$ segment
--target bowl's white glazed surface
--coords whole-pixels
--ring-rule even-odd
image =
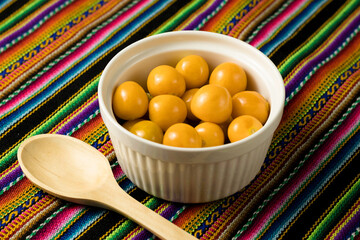
[[[285,93],[283,80],[275,65],[262,53],[248,44],[234,38],[215,33],[195,31],[180,31],[155,35],[141,40],[127,47],[118,53],[108,64],[102,74],[98,89],[99,102],[101,115],[108,130],[119,163],[125,173],[132,182],[145,191],[157,197],[176,202],[193,203],[212,201],[228,196],[238,191],[251,182],[261,168],[273,135],[281,119],[284,105]],[[138,81],[146,90],[146,82],[147,76],[151,69],[162,64],[174,65],[183,57],[190,54],[199,54],[209,63],[210,71],[217,65],[226,61],[232,61],[243,67],[248,76],[248,89],[258,91],[269,101],[271,108],[269,117],[264,127],[250,137],[237,142],[216,147],[191,149],[187,148],[177,148],[151,142],[138,137],[124,129],[115,119],[112,109],[112,97],[114,89],[123,81]]]

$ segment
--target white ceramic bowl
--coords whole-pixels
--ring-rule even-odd
[[[160,34],[145,38],[132,44],[121,51],[110,61],[102,73],[98,89],[98,96],[101,115],[109,133],[119,164],[129,179],[140,188],[157,197],[167,200],[186,203],[196,203],[212,201],[226,197],[240,190],[252,181],[261,168],[274,133],[281,119],[284,105],[285,93],[283,80],[276,66],[262,53],[248,44],[231,37],[215,33],[196,31],[179,31]],[[226,61],[236,62],[246,70],[248,81],[248,89],[255,90],[259,92],[269,101],[271,108],[268,120],[262,129],[249,137],[237,142],[209,148],[180,148],[167,146],[148,141],[134,135],[126,130],[116,121],[112,109],[112,98],[114,90],[120,83],[130,80],[137,81],[146,89],[146,82],[147,76],[151,69],[162,64],[175,65],[181,58],[190,54],[198,54],[205,58],[211,70],[217,65]]]

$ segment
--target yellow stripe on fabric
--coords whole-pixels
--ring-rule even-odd
[[[34,34],[38,34],[34,41],[34,36],[29,35],[27,39],[31,39],[31,41],[25,40],[18,44],[23,45],[20,52],[18,51],[12,54],[4,61],[0,62],[0,70],[4,70],[13,64],[22,57],[27,54],[37,46],[46,43],[41,47],[44,47],[52,42],[50,36],[55,33],[60,29],[69,27],[67,24],[82,15],[86,11],[92,8],[98,4],[91,1],[85,1],[72,12],[72,18],[70,19],[63,18],[45,29],[38,33],[35,30]],[[53,20],[56,15],[51,19],[49,19],[48,23]],[[64,13],[60,12],[57,14],[61,15]],[[41,27],[45,28],[46,26],[44,25]],[[36,30],[39,31],[43,29]]]
[[[183,224],[182,228],[186,231],[194,235],[196,235],[196,229],[198,229],[201,224],[213,213],[215,209],[219,207],[224,200],[220,200],[218,201],[206,204],[196,216],[192,216],[192,218],[188,220],[186,224]],[[202,230],[197,230],[200,231]]]
[[[39,223],[39,221],[49,214],[49,213],[54,211],[54,209],[58,208],[60,205],[60,200],[56,199],[55,198],[52,202],[34,216],[19,229],[12,235],[11,239],[25,239],[25,238],[24,234],[25,236],[30,228],[31,230],[35,225]],[[26,238],[29,238],[29,236],[26,236]]]
[[[67,222],[65,227],[61,228],[61,230],[55,234],[57,235],[51,239],[55,240],[61,238],[61,237],[75,222],[87,212],[89,211],[87,210],[89,209],[85,208],[83,209],[72,218],[71,220]]]
[[[124,239],[130,239],[134,237],[144,230],[144,228],[140,226],[136,226],[133,230],[124,237]]]
[[[303,182],[301,186],[298,189],[295,195],[290,198],[286,204],[283,204],[283,208],[279,211],[273,219],[268,223],[268,227],[265,229],[261,235],[267,230],[270,226],[287,208],[293,201],[307,186],[317,175],[326,165],[334,156],[345,143],[343,143],[335,149],[337,151],[333,152],[331,156],[329,156],[325,163],[322,163],[317,171],[308,177],[305,182]],[[347,91],[342,92],[332,104],[332,106],[328,106],[327,111],[332,111],[332,109],[337,107],[339,102],[343,100],[344,96],[349,94],[349,92],[357,82],[352,82],[347,87]],[[306,131],[307,132],[313,133],[315,130],[319,128],[319,126],[315,125],[312,128]],[[324,118],[318,121],[322,122],[328,117],[324,115],[321,117]],[[338,171],[337,173],[332,179],[336,177],[341,171]],[[312,204],[307,204],[307,208],[302,211],[304,211]],[[301,212],[299,214],[296,218],[296,219],[301,216]],[[300,146],[298,145],[295,149],[300,149]],[[317,195],[321,195],[321,193],[326,187],[322,188],[324,189]],[[289,153],[286,157],[286,159],[289,159]],[[290,224],[289,228],[295,221],[295,220]],[[311,202],[315,201],[315,197]],[[290,153],[293,154],[295,153]]]
[[[126,235],[125,239],[129,239],[136,236],[137,234],[141,233],[144,229],[143,227],[139,226],[138,226],[131,231],[131,232]],[[145,203],[144,204],[145,200],[141,202],[145,205],[145,206],[150,207],[154,201],[156,201],[155,199],[149,196],[145,199],[149,199],[150,200]],[[164,205],[170,205],[165,203],[161,205],[156,209],[154,211],[159,214],[165,209],[162,208],[166,206]]]
[[[41,92],[43,92],[41,91],[47,88],[45,87],[43,87],[43,88],[36,92],[36,94],[32,95],[31,98],[28,99],[24,102],[20,104],[15,108],[11,111],[6,114],[7,115],[2,116],[2,118],[8,115],[16,109],[23,105],[28,101],[33,98]],[[85,58],[86,57],[87,57],[101,45],[102,44],[98,45],[93,49],[87,53],[87,54],[76,60],[73,64],[74,65],[75,65]],[[59,74],[56,78],[52,79],[52,81],[48,83],[47,83],[46,87],[47,86],[59,79],[62,76],[68,71],[71,69],[69,68],[67,68],[67,69]],[[90,68],[92,66],[98,61],[100,60],[98,58],[97,61],[93,62],[89,66],[79,73],[79,75]],[[75,79],[76,78],[72,79],[74,81]]]
[[[360,199],[358,199],[353,205],[346,213],[342,219],[334,226],[334,230],[329,233],[326,237],[326,239],[333,240],[335,240],[337,236],[341,229],[345,227],[348,223],[360,210]]]
[[[285,210],[293,201],[307,186],[326,166],[334,157],[346,143],[346,141],[342,141],[339,146],[337,146],[331,154],[326,160],[326,161],[321,164],[320,168],[308,178],[302,184],[295,195],[293,196],[287,204],[283,204],[283,208],[281,210],[271,222],[274,222]],[[282,239],[287,232],[291,227],[310,206],[316,201],[318,197],[322,195],[322,194],[333,181],[335,181],[336,177],[341,174],[344,169],[353,161],[356,161],[354,154],[336,173],[336,174],[332,176],[329,180],[321,189],[311,200],[308,204],[306,204],[305,208],[300,211],[287,227],[285,231],[281,234],[279,239]],[[342,191],[340,195],[339,194],[330,205],[315,222],[306,235],[306,239],[312,231],[313,231],[336,204],[349,190],[353,186],[354,182],[358,180],[358,176],[357,178],[352,180],[351,184],[350,184]],[[357,132],[352,132],[347,138],[349,139]],[[269,227],[271,224],[269,222]]]
[[[99,238],[99,240],[108,239],[114,239],[114,238],[116,235],[117,234],[116,229],[118,229],[118,226],[123,223],[126,219],[127,218],[122,218],[121,220],[112,225],[112,226],[103,236]],[[89,230],[90,230],[90,228],[86,229]]]
[[[286,147],[287,148],[282,150],[282,155],[277,157],[274,161],[272,165],[275,167],[271,168],[271,173],[266,174],[263,179],[260,180],[263,182],[269,181],[273,174],[277,172],[282,165],[280,162],[290,158],[294,155],[294,151],[295,151],[303,144],[304,140],[304,139],[308,139],[310,134],[312,134],[319,126],[322,122],[317,120],[318,119],[314,118],[314,122],[311,123],[306,126],[307,128],[311,127],[311,131],[309,130],[304,130],[301,132],[307,134],[306,136],[302,135],[300,136],[301,140],[297,141],[293,141],[289,143],[290,144]],[[339,101],[340,103],[343,99],[341,98],[348,92],[346,91],[351,91],[352,86],[357,83],[355,82],[351,82],[351,81],[345,85],[347,90],[339,96],[336,96],[335,100]],[[335,101],[334,105],[332,102],[327,107],[334,108],[338,107],[338,105]],[[323,113],[325,114],[321,116],[322,120],[327,118],[327,114]],[[326,113],[328,113],[327,109],[324,108],[324,112],[326,109]],[[284,150],[289,149],[288,152]],[[311,106],[314,107],[315,103]],[[327,88],[326,91],[330,88]]]
[[[170,204],[167,202],[166,202],[162,204],[155,209],[153,210],[157,213],[160,214],[166,210],[166,209]]]
[[[97,101],[97,94],[95,94],[88,99],[80,106],[76,109],[64,119],[55,126],[48,132],[51,133],[55,133],[58,131],[74,118],[76,116],[79,114],[81,114],[81,110],[85,108],[89,105],[95,101]]]
[[[181,21],[181,20],[186,14],[187,11],[191,11],[193,9],[191,8],[197,7],[198,4],[201,4],[201,1],[193,1],[186,5],[181,8],[180,9],[178,12],[171,17],[165,22],[154,30],[150,35],[153,35],[165,32],[170,31],[176,22]]]
[[[348,23],[353,21],[358,15],[355,11],[349,18],[348,18],[329,36],[327,40],[320,45],[315,51],[311,52],[309,56],[303,59],[302,60],[302,61],[298,63],[296,67],[294,67],[292,71],[288,73],[286,77],[285,75],[284,82],[285,86],[290,82],[294,75],[301,71],[302,67],[312,60],[318,56],[318,53],[324,52],[324,50],[336,40],[336,39],[343,31],[345,29],[348,27]]]
[[[114,153],[114,149],[109,136],[109,133],[106,133],[104,138],[109,139],[99,150],[104,155],[109,159],[109,161],[114,157],[110,157],[110,155]]]
[[[346,190],[345,194],[343,190],[341,197],[339,196],[337,197],[337,201],[332,203],[330,207],[328,207],[332,209],[327,209],[326,214],[328,216],[331,218],[332,215],[336,215],[335,211],[339,210],[335,207],[340,206],[341,206],[346,199],[347,195],[350,195],[352,191],[351,192],[351,188],[358,188],[360,184],[360,174],[358,174],[355,179],[353,179],[351,183],[347,186],[346,185],[347,192]],[[317,222],[317,225],[313,225],[311,234],[310,235],[310,230],[306,235],[307,239],[312,239],[317,240],[316,233],[321,231],[322,230],[324,224],[326,226],[328,222],[326,221],[328,217],[323,217],[324,214],[322,216],[323,218],[322,221]]]
[[[21,205],[32,198],[39,190],[38,188],[31,184],[29,184],[22,192],[21,190],[21,194],[16,196],[8,205],[4,206],[0,209],[0,218],[2,222],[2,223],[6,223],[8,220],[4,218],[7,215],[11,214],[11,213],[16,207]]]
[[[253,9],[248,12],[245,12],[239,16],[237,14],[235,17],[240,20],[230,31],[230,29],[226,32],[223,33],[225,34],[229,34],[230,36],[238,38],[238,37],[242,31],[250,25],[254,25],[253,26],[257,25],[260,21],[261,20],[255,20],[261,16],[272,6],[273,2],[271,1],[260,1],[260,3]]]
[[[239,209],[240,202],[236,201],[234,196],[230,196],[225,199],[228,202],[225,202],[224,206],[227,210],[223,213],[211,227],[202,237],[204,239],[214,239],[213,235],[214,236],[218,236],[217,235],[231,224],[230,222],[228,225],[228,222],[233,221],[234,217],[238,214],[236,210],[237,209]],[[232,205],[230,205],[230,202],[232,202]],[[211,231],[209,234],[207,232]]]
[[[306,121],[307,116],[310,110],[313,109],[319,100],[326,92],[330,90],[335,81],[351,66],[355,64],[358,60],[360,56],[360,51],[356,52],[344,59],[343,56],[344,61],[339,64],[334,68],[328,68],[326,64],[321,68],[327,71],[321,76],[316,76],[322,79],[321,84],[318,84],[316,88],[312,88],[309,92],[304,93],[306,100],[302,102],[301,108],[298,109],[298,111],[293,110],[290,115],[287,116],[288,121],[280,123],[279,127],[275,133],[271,144],[268,150],[273,150],[281,140],[285,138],[285,136],[291,136],[290,133],[294,126],[298,124],[302,121]],[[292,139],[290,139],[285,142],[291,142]],[[327,64],[333,64],[331,61]],[[312,78],[313,78],[317,75],[313,75]],[[292,153],[289,151],[288,155]]]
[[[122,229],[124,229],[129,228],[133,221],[128,219],[124,217],[123,219],[118,222],[110,229],[104,234],[98,239],[112,239],[117,236]],[[139,226],[137,226],[129,233],[124,237],[122,238],[127,238],[134,235],[134,236],[143,230],[143,228]],[[154,199],[152,197],[148,196],[145,199],[140,202],[142,204],[148,207]],[[134,188],[127,193],[129,194],[136,189]],[[150,201],[147,200],[151,199],[150,200]]]
[[[3,4],[3,5],[0,9],[0,13],[4,12],[12,3],[12,1],[8,1],[7,3]]]
[[[107,129],[105,125],[103,124],[101,124],[98,128],[94,129],[90,132],[89,133],[84,140],[86,142],[90,144],[92,144],[96,142],[100,143],[98,144],[102,144],[105,142],[98,142],[101,140],[97,138],[107,133]],[[103,139],[106,140],[106,138]]]
[[[264,186],[264,183],[269,182],[269,181],[274,175],[275,172],[276,174],[279,170],[276,166],[282,165],[279,163],[274,163],[273,165],[269,165],[268,169],[270,169],[270,172],[263,172],[259,177],[257,181],[256,181],[247,189],[245,191],[237,200],[240,204],[236,207],[237,211],[233,211],[235,215],[239,214],[241,210],[247,202],[247,198],[253,197],[255,193],[259,191],[260,188]],[[337,101],[332,102],[333,106],[338,108],[342,108],[338,105],[342,105],[341,101],[343,101],[343,98],[348,98],[346,97],[352,98],[357,93],[359,88],[360,88],[360,83],[356,82],[352,82],[356,84],[357,84],[356,89],[350,92],[344,91],[338,99],[340,99],[337,103]],[[287,158],[290,162],[292,158],[294,158],[297,153],[295,151],[291,157],[291,159]],[[275,159],[274,162],[283,160],[283,158],[281,159]],[[335,112],[336,115],[337,110],[333,111],[335,110],[329,110],[330,112]],[[321,126],[320,125],[320,129],[319,126],[316,131],[320,130]],[[323,108],[323,110],[327,112],[327,110]],[[298,148],[295,149],[299,149],[299,146]],[[353,78],[356,79],[356,77]],[[351,87],[348,88],[351,89]],[[275,165],[275,167],[272,166]],[[332,118],[327,118],[330,119]]]
[[[24,101],[19,104],[8,112],[0,117],[0,120],[6,117],[21,107],[25,104],[32,99],[37,96],[45,90],[46,90],[47,87],[55,82],[66,73],[71,69],[73,68],[69,67],[65,69],[58,75],[50,81],[45,84],[47,85],[45,85],[35,93],[28,98]],[[72,64],[72,66],[75,66],[85,58],[87,57],[101,46],[101,44],[100,44],[95,47],[95,48],[88,52],[80,58],[77,58]],[[86,70],[90,68],[94,63],[91,64],[77,75],[80,75]],[[73,81],[76,79],[74,78],[71,80]]]
[[[268,56],[270,58],[284,45],[294,37],[296,36],[298,32],[302,30],[303,26],[305,26],[315,17],[329,4],[330,4],[330,1],[323,4],[308,18],[302,23],[302,26],[299,27],[291,36],[287,37],[285,41],[283,41],[277,46],[271,52]],[[301,43],[300,46],[298,46],[296,50],[300,48],[299,47],[307,43],[305,42],[303,43]],[[287,58],[292,54],[290,54],[285,58]],[[310,39],[313,37],[311,36],[308,38]],[[286,60],[284,59],[282,62],[283,62]],[[282,63],[278,64],[281,65],[281,64]]]
[[[211,31],[216,32],[218,32],[222,34],[226,34],[226,35],[230,32],[230,28],[233,28],[235,24],[230,21],[235,18],[237,20],[245,14],[249,13],[248,11],[244,9],[247,5],[251,8],[255,6],[257,4],[258,0],[244,0],[242,1],[238,1],[234,7],[230,8],[230,9],[226,14],[222,13],[220,13],[222,16],[220,20],[216,25]],[[230,1],[226,4],[231,4],[232,2]],[[238,10],[242,9],[240,12]]]
[[[51,1],[50,2],[44,3],[33,12],[26,16],[21,20],[17,22],[17,24],[6,30],[1,34],[2,38],[8,37],[10,35],[14,32],[18,30],[22,27],[29,23],[29,22],[37,16],[39,15],[46,9],[53,4]],[[11,16],[7,17],[12,19],[12,17]],[[22,8],[19,8],[20,12]],[[2,25],[2,22],[0,22],[0,25]],[[6,21],[6,19],[3,20]],[[0,11],[1,13],[1,9]],[[10,22],[10,19],[9,20]]]
[[[27,4],[22,5],[19,9],[6,18],[4,20],[0,21],[0,32],[4,31],[4,29],[9,28],[11,28],[11,25],[15,23],[13,22],[19,22],[25,13],[26,14],[34,9],[44,4],[45,0],[33,0],[35,1],[31,1]],[[11,29],[14,31],[16,28]],[[16,23],[15,26],[17,25]]]
[[[173,30],[175,31],[181,30],[183,29],[189,24],[200,14],[205,11],[208,7],[209,5],[210,7],[213,2],[214,1],[207,1],[207,3],[206,3],[199,8],[197,8],[195,12],[194,12],[188,17],[180,24]],[[184,11],[189,10],[194,7],[197,2],[194,2],[186,8],[184,8]]]
[[[30,112],[9,128],[0,138],[1,138],[5,137],[8,133],[23,121],[34,112],[36,111],[54,97],[58,94],[65,88],[78,78],[80,74],[79,74],[70,81],[68,82],[63,86],[59,89],[52,95],[48,98],[46,99],[38,105]],[[35,130],[36,129],[50,118],[51,115],[49,115],[49,116],[36,126],[32,129],[31,128],[30,132]],[[67,102],[65,102],[61,104],[53,114],[55,114],[58,110],[59,109],[64,106]],[[87,82],[80,90],[81,90],[87,87],[91,82]],[[16,143],[14,144],[16,145],[25,138],[25,136]],[[5,153],[4,151],[0,157],[2,157]]]
[[[9,74],[5,78],[0,84],[0,90],[8,88],[10,84],[19,84],[16,82],[24,82],[29,74],[29,70],[34,71],[44,71],[40,68],[51,60],[53,56],[58,55],[64,58],[64,55],[68,55],[73,52],[80,46],[91,37],[94,33],[89,34],[89,31],[96,29],[114,13],[126,3],[125,1],[118,3],[116,1],[112,1],[105,5],[98,11],[94,14],[92,14],[86,18],[86,20],[74,26],[66,32],[61,34],[61,36],[33,57],[21,65],[14,71]],[[83,19],[85,15],[82,15],[79,19]],[[60,61],[58,57],[52,64],[56,61]],[[64,51],[65,53],[61,55]],[[1,92],[0,97],[1,99]]]
[[[75,240],[80,239],[85,234],[94,226],[99,222],[105,217],[109,214],[109,211],[106,212],[95,221],[84,229],[84,231],[79,234],[76,238],[73,239]]]
[[[3,157],[8,154],[14,154],[14,150],[16,152],[19,145],[23,140],[29,136],[33,136],[37,134],[42,133],[41,130],[44,127],[49,124],[52,124],[52,119],[56,119],[57,117],[61,115],[62,111],[61,109],[65,107],[68,104],[76,104],[72,101],[78,96],[81,95],[81,92],[86,90],[88,87],[92,87],[94,83],[96,86],[100,78],[97,76],[80,88],[74,95],[70,97],[60,105],[58,106],[54,112],[50,114],[41,122],[37,125],[32,128],[28,133],[21,138],[15,143],[7,149],[7,150],[0,154],[0,161],[1,163]],[[61,91],[61,89],[59,89],[56,93],[51,96],[50,98],[54,97],[57,93]],[[5,137],[6,133],[0,136],[1,137]],[[19,122],[23,121],[23,117]],[[18,124],[20,123],[15,123]]]
[[[12,170],[19,166],[17,161],[16,161],[12,163],[7,169],[2,172],[0,176],[0,180],[4,178],[9,174],[10,174]]]
[[[312,46],[312,44],[311,43],[316,41],[316,40],[322,36],[327,35],[326,33],[333,24],[338,21],[338,20],[351,6],[351,4],[347,4],[345,5],[349,7],[347,8],[342,8],[337,11],[334,15],[335,17],[327,19],[327,20],[322,26],[318,28],[318,30],[308,37],[309,41],[306,41],[298,46],[296,49],[279,63],[278,66],[280,72],[283,72],[287,62],[291,62],[298,58],[301,53],[308,51],[306,50]],[[339,32],[338,29],[342,29],[346,27],[349,21],[347,17],[347,19],[341,23],[339,27],[332,32],[328,39],[334,39],[334,35]],[[302,57],[302,62],[308,61],[308,58]],[[325,45],[323,44],[317,48],[317,51],[320,51],[322,45]],[[295,70],[299,67],[297,66],[292,68]],[[353,13],[353,19],[357,15]],[[311,52],[312,56],[313,52]],[[350,1],[352,4],[351,0]],[[288,76],[290,75],[289,73]]]
[[[303,5],[301,5],[301,8],[297,9],[297,11],[288,18],[283,22],[282,22],[281,26],[272,33],[271,36],[264,41],[256,47],[259,49],[269,42],[273,40],[276,36],[277,38],[278,33],[284,29],[286,27],[292,22],[294,18],[296,18],[298,14],[299,14],[310,5],[310,3],[312,2],[308,1]]]
[[[49,195],[46,195],[45,197],[36,202],[33,206],[22,213],[13,220],[8,224],[7,225],[5,229],[9,229],[11,231],[5,231],[5,234],[1,234],[3,235],[0,237],[4,237],[4,239],[6,239],[16,231],[26,222],[30,219],[32,218],[55,200],[55,198]]]

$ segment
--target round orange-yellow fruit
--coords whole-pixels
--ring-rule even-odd
[[[185,102],[181,98],[174,95],[170,95],[159,95],[152,98],[149,103],[149,120],[153,121],[159,125],[163,131],[166,131],[172,124],[184,122],[186,118],[187,114],[187,110]]]
[[[193,88],[186,91],[185,92],[182,97],[182,98],[186,105],[187,109],[187,118],[194,121],[199,119],[192,113],[191,108],[191,101],[193,97],[193,95],[200,89],[198,88]]]
[[[261,126],[263,126],[259,120],[252,116],[248,115],[243,115],[234,119],[230,124],[228,128],[228,137],[230,141],[231,142],[235,142],[245,138],[253,134],[257,131],[263,127]]]
[[[242,67],[234,63],[230,62],[226,62],[218,65],[215,68],[212,72],[209,79],[209,84],[216,84],[224,87],[227,88],[231,95],[232,96],[238,92],[243,91],[246,89],[247,85],[247,77],[245,72]]]
[[[185,80],[187,89],[196,88],[198,88],[202,86],[208,81],[209,73],[209,68],[207,63],[205,59],[202,57],[198,55],[189,55],[184,57],[177,63],[175,68],[183,75]]]
[[[203,121],[209,122],[220,123],[224,122],[230,118],[232,110],[232,103],[231,96],[227,89],[221,86],[208,84],[200,88],[194,95],[191,101],[191,110],[194,115],[198,118]]]
[[[195,127],[195,129],[201,137],[202,139],[202,147],[209,147],[223,145],[225,137],[224,138],[224,133],[221,127],[218,125],[214,123],[210,122],[202,122]]]
[[[131,127],[138,122],[143,120],[145,119],[136,119],[132,120],[129,120],[123,123],[122,125],[126,130],[130,131]]]
[[[197,148],[202,147],[202,140],[195,128],[188,124],[184,123],[176,123],[168,128],[164,135],[163,142],[164,145],[172,146],[177,147],[193,148]]]
[[[270,106],[267,100],[259,93],[255,91],[241,91],[243,92],[236,93],[232,98],[233,111],[232,112],[232,117],[235,118],[242,115],[250,115],[256,118],[264,125],[269,115],[270,110]]]
[[[159,143],[162,143],[163,139],[163,132],[161,128],[155,123],[151,121],[147,120],[143,120],[136,123],[130,128],[130,132],[138,136],[151,141]]]
[[[149,102],[148,97],[144,89],[137,83],[133,81],[126,81],[119,85],[115,90],[112,101],[114,114],[119,118],[126,120],[133,120],[144,116],[148,109],[148,104]]]
[[[169,94],[174,95],[181,97],[186,89],[186,85],[184,77],[173,67],[168,65],[160,65],[151,70],[148,76],[147,81],[147,87],[150,94],[154,96],[165,94]]]

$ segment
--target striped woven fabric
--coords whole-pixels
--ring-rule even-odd
[[[152,234],[120,215],[110,211],[75,204],[60,200],[38,189],[22,174],[16,155],[19,144],[28,137],[43,133],[70,135],[91,144],[107,157],[111,163],[114,175],[121,187],[137,200],[198,238],[205,239],[354,239],[360,237],[360,0],[134,0],[1,0],[0,5],[0,239],[153,239]],[[133,42],[153,34],[183,30],[195,30],[216,32],[240,39],[259,49],[275,63],[283,77],[286,90],[286,100],[283,118],[274,136],[262,169],[251,184],[230,197],[205,204],[183,204],[168,202],[154,197],[137,188],[125,175],[116,160],[110,138],[99,112],[97,87],[101,73],[108,61],[119,51]]]

